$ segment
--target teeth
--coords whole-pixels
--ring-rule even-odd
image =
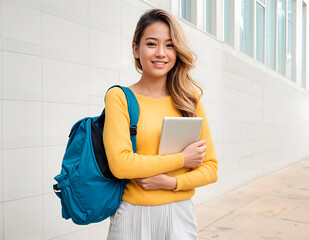
[[[161,65],[165,64],[166,63],[160,62],[153,62],[153,63]]]

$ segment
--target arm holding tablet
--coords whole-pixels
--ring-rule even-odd
[[[205,111],[200,100],[197,109],[197,116],[203,118],[203,121],[200,139],[207,139],[206,147],[207,145],[206,155],[203,160],[203,164],[189,172],[176,176],[177,183],[177,187],[173,191],[186,190],[191,189],[206,185],[213,183],[217,181],[218,160],[217,159],[213,142],[209,126]]]
[[[182,190],[186,190],[191,189],[213,183],[217,181],[217,175],[218,163],[212,138],[205,111],[200,100],[197,107],[197,117],[202,117],[203,121],[200,139],[203,139],[188,146],[181,152],[183,156],[184,160],[184,167],[186,167],[186,162],[188,159],[191,164],[195,159],[198,166],[190,171],[173,177],[168,176],[164,174],[160,174],[152,177],[140,179],[136,179],[137,183],[147,190],[164,189],[176,191]],[[206,139],[207,141],[206,148],[205,145],[206,141],[202,141]]]
[[[171,190],[176,189],[177,185],[177,181],[175,177],[171,177],[165,174],[161,174],[146,178],[139,178],[135,179],[138,184],[142,187],[147,190],[151,190],[162,189]],[[205,152],[207,148],[205,145],[206,141],[205,139],[191,144],[182,151],[182,153],[184,160],[184,167],[188,168],[192,168],[191,167],[193,163],[198,167],[203,165],[203,161],[206,154]]]

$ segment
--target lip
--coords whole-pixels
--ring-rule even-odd
[[[162,68],[166,66],[167,64],[167,62],[163,61],[152,61],[153,65],[158,68]],[[154,62],[165,63],[163,64],[157,64]]]

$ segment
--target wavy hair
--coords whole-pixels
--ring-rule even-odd
[[[199,98],[203,95],[203,90],[196,81],[194,81],[190,74],[189,70],[195,67],[196,55],[188,46],[184,33],[180,25],[171,14],[161,9],[150,9],[141,16],[136,27],[133,38],[133,42],[139,47],[140,41],[146,28],[153,23],[160,21],[165,23],[169,26],[171,37],[171,39],[177,54],[176,62],[173,68],[168,72],[166,84],[168,91],[172,98],[174,105],[183,117],[196,117],[196,110]],[[142,66],[139,59],[135,59],[135,67],[138,72],[142,74]],[[200,94],[197,93],[194,86],[200,90]]]

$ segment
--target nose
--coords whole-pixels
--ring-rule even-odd
[[[159,45],[156,52],[156,57],[160,57],[161,58],[165,57],[166,53],[165,52],[164,46],[160,45]]]

